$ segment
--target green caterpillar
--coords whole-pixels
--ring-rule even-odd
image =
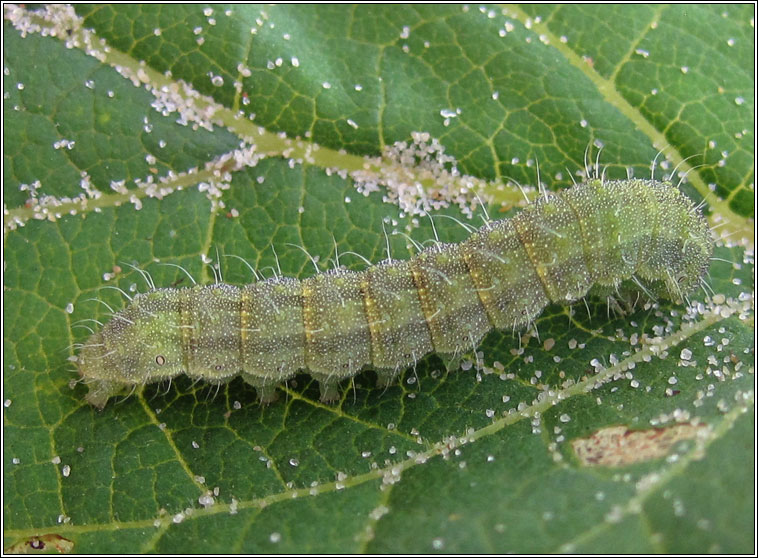
[[[221,283],[180,289],[156,289],[139,295],[82,346],[78,359],[79,372],[89,387],[87,402],[101,409],[110,397],[135,386],[166,380],[182,374],[219,385],[239,375],[256,389],[262,402],[272,401],[276,386],[303,370],[319,381],[322,402],[337,399],[339,382],[369,367],[377,371],[380,386],[389,384],[402,371],[430,352],[451,355],[475,347],[491,328],[514,329],[527,327],[549,303],[571,304],[592,292],[602,295],[630,287],[649,296],[679,300],[700,285],[709,265],[713,247],[712,233],[697,207],[671,183],[651,180],[607,181],[597,178],[557,193],[545,194],[513,218],[489,223],[460,244],[438,244],[407,260],[388,260],[361,271],[329,271],[301,280],[278,277],[239,287]]]

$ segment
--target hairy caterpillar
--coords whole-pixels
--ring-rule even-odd
[[[173,378],[181,373],[219,385],[238,375],[257,389],[261,402],[272,401],[276,386],[303,369],[319,382],[323,402],[337,398],[339,382],[368,367],[376,370],[382,386],[427,353],[455,354],[475,346],[491,328],[514,329],[529,325],[549,303],[572,304],[592,291],[600,295],[628,288],[677,301],[700,285],[714,247],[710,229],[695,205],[671,183],[652,180],[606,181],[598,177],[561,192],[546,194],[513,218],[488,223],[460,244],[436,244],[408,260],[389,259],[361,271],[328,271],[302,280],[278,277],[239,287],[221,283],[178,289],[155,289],[139,295],[84,344],[78,356],[78,369],[90,389],[86,400],[100,408],[122,389]]]

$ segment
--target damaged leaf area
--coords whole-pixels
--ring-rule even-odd
[[[699,435],[704,438],[709,435],[709,428],[705,425],[678,424],[665,428],[659,428],[640,431],[630,431],[626,426],[618,426],[601,429],[589,437],[573,440],[571,444],[581,464],[588,466],[617,467],[658,459],[668,456],[680,441],[696,439]]]
[[[229,5],[4,5],[3,66],[4,172],[3,515],[5,552],[150,553],[420,553],[750,553],[754,547],[754,75],[753,6]],[[514,217],[526,205],[591,178],[671,181],[707,218],[716,246],[701,288],[680,304],[610,290],[569,305],[549,305],[525,327],[494,330],[458,355],[410,356],[394,381],[377,388],[377,371],[361,370],[328,393],[338,400],[325,404],[317,380],[304,373],[268,386],[272,403],[261,406],[255,387],[238,378],[213,385],[182,376],[125,390],[98,411],[86,402],[89,385],[77,373],[77,359],[89,338],[143,292],[224,283],[239,287],[280,277],[334,277],[336,269],[361,270],[469,238],[489,220]],[[582,235],[548,225],[546,212],[540,230],[570,245]],[[137,342],[154,349],[158,341],[148,334]],[[164,367],[168,352],[149,362]]]
[[[74,547],[73,541],[56,534],[48,534],[29,538],[18,542],[4,549],[4,553],[9,554],[67,554],[72,552]]]

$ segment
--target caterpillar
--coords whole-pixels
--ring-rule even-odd
[[[451,356],[476,346],[491,328],[519,330],[534,321],[549,303],[571,304],[590,294],[605,295],[627,289],[680,303],[688,293],[699,287],[708,268],[714,244],[708,224],[694,203],[669,182],[637,179],[613,181],[595,177],[566,190],[542,195],[513,218],[488,222],[460,244],[436,243],[407,260],[389,259],[360,271],[334,270],[300,280],[279,276],[239,287],[223,283],[180,288],[158,288],[137,295],[82,346],[77,358],[78,372],[89,388],[87,402],[102,409],[109,398],[130,388],[183,375],[220,385],[239,375],[255,388],[261,403],[274,400],[276,386],[303,370],[319,381],[321,400],[327,402],[337,399],[339,383],[370,367],[377,372],[379,386],[388,386],[399,373],[430,352]]]

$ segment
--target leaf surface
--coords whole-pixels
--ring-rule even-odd
[[[476,553],[749,552],[754,546],[753,247],[736,241],[753,236],[754,33],[750,6],[303,6],[170,5],[85,6],[31,10],[4,6],[4,548],[12,550],[62,537],[78,552]],[[682,187],[694,200],[706,199],[712,223],[733,234],[718,246],[708,282],[714,296],[694,295],[695,310],[665,303],[615,315],[603,300],[546,310],[529,336],[494,331],[481,343],[481,369],[470,354],[450,373],[438,356],[428,356],[385,391],[374,387],[375,373],[360,373],[336,406],[319,404],[317,384],[304,374],[279,390],[279,401],[261,408],[252,389],[238,379],[219,390],[181,378],[168,385],[152,385],[98,412],[87,405],[70,357],[97,321],[124,305],[122,294],[148,289],[134,265],[149,272],[156,285],[182,287],[192,284],[179,265],[201,283],[215,280],[211,264],[219,259],[224,281],[241,285],[253,280],[242,258],[262,274],[306,277],[316,272],[303,247],[325,271],[339,246],[341,264],[361,270],[366,259],[404,258],[413,253],[401,231],[421,243],[436,234],[408,183],[417,180],[428,191],[449,179],[428,209],[479,226],[481,212],[468,190],[478,188],[495,218],[510,215],[523,196],[512,181],[535,185],[537,178],[556,190],[596,168],[598,160],[609,177],[648,176],[656,154],[655,177],[686,172]],[[391,154],[408,149],[413,132],[426,132],[446,148],[436,175],[425,174],[420,155],[403,168]],[[434,218],[436,233],[443,241],[461,241],[468,233],[451,219]]]

